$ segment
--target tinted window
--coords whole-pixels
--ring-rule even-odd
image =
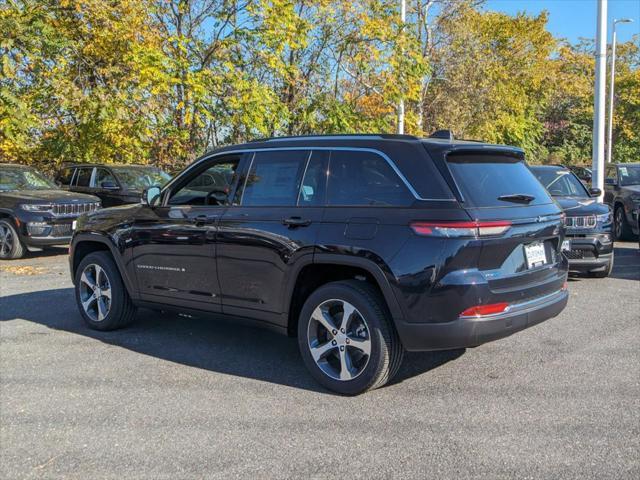
[[[518,203],[499,198],[521,194],[534,197],[528,205],[551,203],[552,201],[548,193],[522,160],[511,157],[496,155],[449,155],[447,159],[449,167],[464,198],[465,205],[475,207],[514,206]]]
[[[3,167],[0,171],[0,191],[19,190],[36,190],[57,189],[56,185],[37,171],[29,168],[21,168]]]
[[[79,168],[76,177],[75,185],[81,187],[89,187],[93,169],[91,168]]]
[[[257,152],[254,156],[246,182],[241,202],[243,206],[296,206],[301,176],[309,156],[309,151],[274,151],[272,152]]]
[[[99,168],[96,172],[95,183],[95,187],[99,188],[102,187],[103,183],[109,183],[117,186],[117,182],[114,176],[107,169]]]
[[[200,172],[190,179],[188,179],[186,185],[180,188],[174,193],[169,201],[171,205],[228,205],[228,197],[232,190],[235,182],[237,169],[239,162],[238,157],[233,159],[221,160]]]
[[[533,173],[548,191],[552,196],[564,196],[585,197],[590,196],[580,181],[568,170],[558,168],[532,167]]]
[[[384,158],[372,152],[350,151],[336,151],[331,151],[327,198],[327,205],[333,205],[356,206],[360,205],[377,206],[408,206],[413,202],[414,198],[402,181]]]
[[[618,171],[619,169],[620,184],[624,186],[635,185],[640,185],[640,165],[626,165],[624,166],[619,166]]]
[[[73,168],[65,168],[60,172],[56,178],[56,180],[59,184],[67,186],[70,185],[73,176],[74,170]]]
[[[606,179],[610,181],[612,183],[617,183],[617,171],[615,166],[608,166],[606,169]]]
[[[324,204],[324,197],[326,188],[327,172],[329,155],[329,151],[313,151],[305,172],[301,188],[298,194],[298,206],[316,206]]]
[[[172,177],[160,169],[155,167],[119,167],[113,170],[123,187],[129,190],[141,191],[152,186],[164,186]]]

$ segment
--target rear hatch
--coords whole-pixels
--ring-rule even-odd
[[[474,239],[465,243],[463,249],[466,254],[453,256],[442,273],[478,268],[487,282],[491,298],[481,298],[480,303],[502,302],[519,303],[550,294],[561,289],[566,277],[566,263],[563,259],[561,249],[564,233],[562,211],[527,167],[521,153],[502,150],[493,152],[488,148],[480,152],[476,151],[449,152],[443,159],[460,203],[477,226],[477,233]]]

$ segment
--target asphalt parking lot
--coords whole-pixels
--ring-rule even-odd
[[[85,328],[76,309],[64,249],[28,255],[24,260],[0,263],[0,477],[4,479],[41,478],[113,479],[260,478],[640,478],[640,256],[636,242],[617,245],[615,270],[609,279],[580,278],[570,281],[571,302],[560,316],[514,336],[475,349],[407,355],[398,379],[387,387],[353,398],[338,397],[320,388],[305,371],[294,341],[269,332],[232,324],[140,310],[138,323],[126,330],[102,334]]]

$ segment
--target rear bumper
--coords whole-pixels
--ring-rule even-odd
[[[568,300],[568,292],[563,289],[543,297],[511,306],[508,312],[490,316],[467,318],[459,318],[454,321],[446,323],[418,323],[396,322],[396,326],[403,345],[409,351],[424,351],[463,348],[476,346],[505,337],[556,316],[565,308]]]

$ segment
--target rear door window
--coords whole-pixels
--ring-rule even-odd
[[[93,169],[94,168],[79,168],[76,175],[75,186],[82,187],[89,187],[90,185]]]
[[[335,206],[410,206],[414,199],[403,182],[386,160],[379,155],[372,152],[360,151],[336,151],[331,152],[328,183],[327,204]]]
[[[310,152],[301,150],[289,151],[257,152],[254,157],[246,181],[241,202],[242,206],[296,206],[302,175]]]
[[[472,207],[510,207],[514,206],[547,204],[554,202],[545,189],[529,169],[523,160],[514,157],[486,154],[481,155],[460,154],[448,156],[447,161],[450,170],[463,196],[465,206]],[[533,197],[529,202],[521,200],[525,197]]]

